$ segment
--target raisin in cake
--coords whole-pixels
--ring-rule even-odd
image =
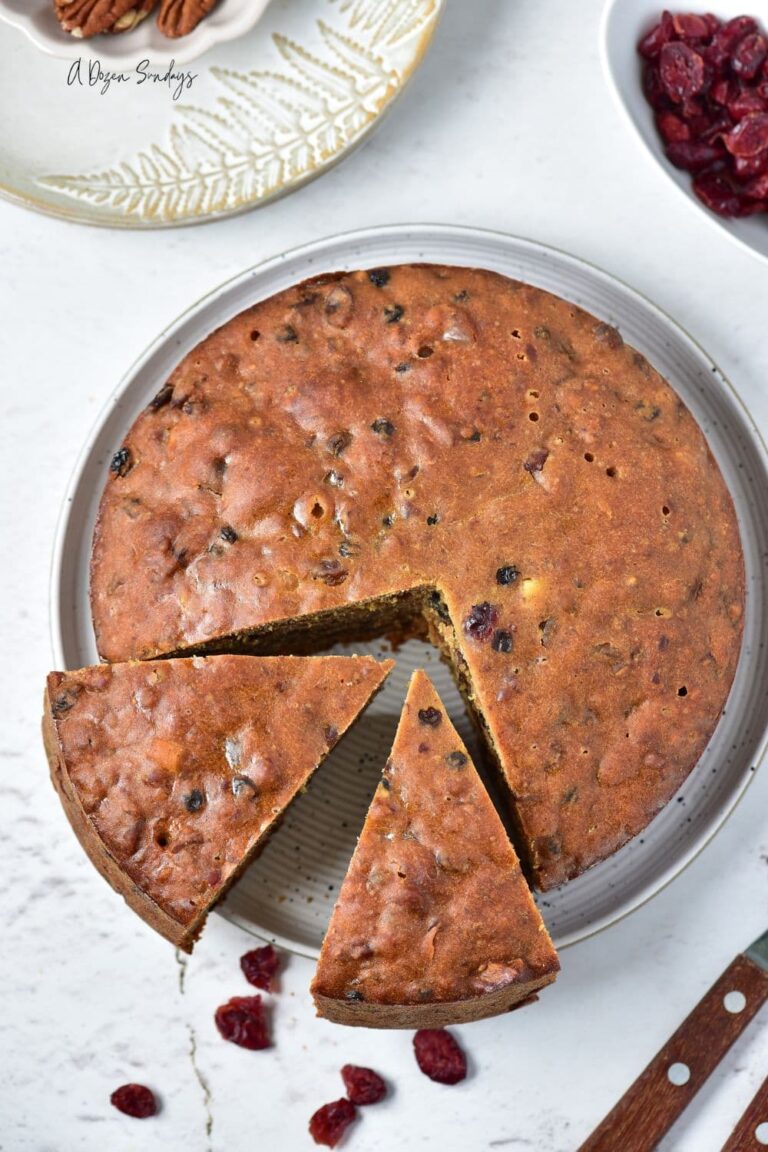
[[[133,426],[113,457],[95,534],[92,561],[92,608],[100,653],[108,661],[250,645],[254,651],[302,651],[339,636],[354,638],[423,616],[452,663],[506,782],[524,865],[541,889],[556,885],[609,855],[646,825],[679,787],[703,751],[727,699],[740,648],[745,578],[733,502],[699,427],[671,387],[613,328],[556,296],[486,271],[430,266],[410,266],[325,276],[289,289],[237,315],[188,354]]]
[[[53,780],[74,830],[95,866],[138,914],[181,949],[190,951],[210,910],[258,852],[292,800],[302,790],[320,762],[382,684],[392,664],[363,657],[280,657],[216,656],[92,667],[48,676],[43,732]]]
[[[556,954],[498,815],[428,677],[420,671],[413,676],[389,760],[373,800],[326,934],[312,988],[319,1014],[339,1023],[375,1027],[434,1028],[495,1015],[536,997],[537,990],[553,981],[559,967]]]

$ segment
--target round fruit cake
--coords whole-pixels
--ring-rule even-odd
[[[546,890],[613,853],[659,812],[695,765],[725,705],[740,650],[744,600],[743,563],[733,503],[701,431],[675,392],[616,329],[547,292],[485,271],[435,266],[403,266],[323,276],[284,291],[236,316],[187,355],[114,452],[96,527],[92,560],[92,608],[99,651],[109,662],[193,651],[303,652],[422,620],[449,659],[507,786],[517,843],[530,878]]]

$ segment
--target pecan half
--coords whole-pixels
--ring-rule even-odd
[[[161,0],[161,5],[157,20],[158,27],[165,36],[175,38],[189,34],[214,7],[218,0]]]
[[[136,0],[54,0],[55,13],[63,29],[77,38],[88,38],[110,30],[132,10],[136,8]]]
[[[110,34],[117,34],[131,31],[139,25],[152,11],[156,6],[158,0],[134,0],[133,7],[123,16],[108,30]]]

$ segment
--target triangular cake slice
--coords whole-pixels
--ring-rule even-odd
[[[325,756],[382,685],[394,662],[362,657],[259,657],[225,655],[97,666],[48,676],[43,728],[52,777],[73,828],[95,866],[141,917],[180,948],[190,952],[209,912],[255,855]]]
[[[556,976],[560,964],[498,815],[462,743],[428,677],[418,670],[412,678],[389,761],[375,794],[354,855],[329,924],[312,987],[318,1014],[341,1024],[396,1028],[438,1027],[493,1016],[530,999]]]

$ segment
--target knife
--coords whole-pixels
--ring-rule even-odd
[[[768,1079],[766,1079],[749,1105],[742,1116],[736,1128],[720,1152],[758,1152],[768,1144],[768,1137],[762,1138],[763,1130],[768,1128]],[[760,1140],[757,1136],[760,1129]]]
[[[738,955],[700,1001],[683,1023],[578,1151],[589,1152],[652,1152],[768,998],[768,930],[742,954]]]

